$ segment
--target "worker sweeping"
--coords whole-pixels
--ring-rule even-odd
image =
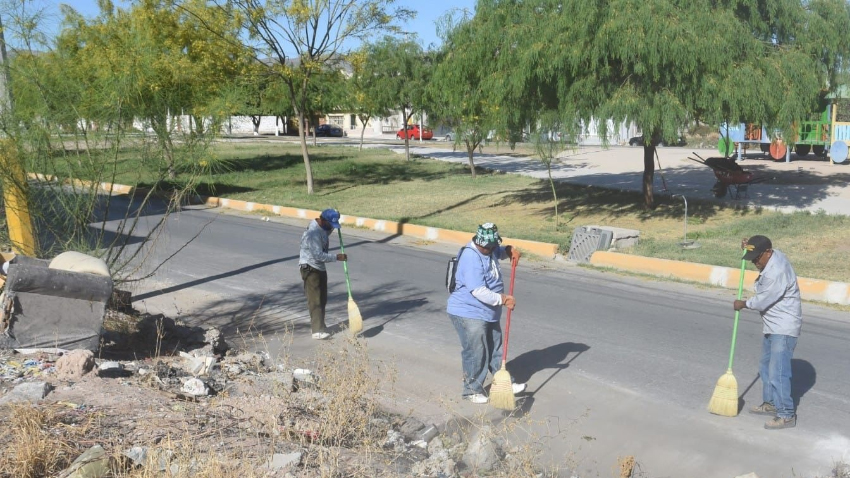
[[[461,352],[463,375],[462,397],[476,404],[486,404],[489,400],[483,385],[489,373],[496,374],[500,369],[502,358],[502,330],[501,325],[502,305],[512,310],[516,304],[515,297],[506,294],[499,260],[509,258],[516,263],[522,254],[518,248],[510,246],[501,246],[502,240],[495,224],[487,223],[479,226],[471,241],[459,251],[454,290],[448,298],[447,312],[457,332],[462,348]],[[526,385],[513,383],[511,387],[514,394],[523,392]]]
[[[763,325],[762,353],[759,372],[763,386],[763,403],[750,409],[750,413],[773,417],[765,423],[764,428],[771,430],[795,427],[797,417],[791,392],[791,360],[801,331],[802,321],[801,297],[796,274],[786,256],[781,252],[773,248],[770,239],[759,234],[741,242],[746,252],[743,259],[751,261],[760,272],[754,286],[755,294],[746,300],[736,299],[732,305],[736,311],[747,309],[757,310],[761,314]]]
[[[325,325],[325,312],[327,301],[328,281],[325,263],[339,261],[347,261],[347,255],[343,253],[335,254],[329,254],[329,236],[332,231],[340,228],[340,213],[334,209],[325,209],[316,220],[311,221],[301,238],[300,248],[299,265],[311,321],[312,338],[319,340],[327,339],[330,335]]]

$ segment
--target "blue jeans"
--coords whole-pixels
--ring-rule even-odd
[[[501,323],[460,317],[452,314],[448,314],[458,334],[462,348],[461,354],[463,373],[463,396],[475,394],[484,394],[483,384],[489,372],[494,373],[500,369],[502,357],[502,338]]]
[[[791,394],[791,361],[797,342],[797,337],[775,334],[764,334],[763,349],[760,365],[760,374],[763,385],[763,401],[774,405],[777,410],[777,416],[783,418],[790,418],[795,415],[794,404]]]

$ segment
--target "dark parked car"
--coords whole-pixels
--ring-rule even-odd
[[[687,143],[683,136],[679,136],[677,140],[673,143],[667,142],[666,140],[662,140],[661,145],[664,146],[686,146]],[[636,136],[629,139],[629,146],[644,146],[644,140],[643,136]]]
[[[315,135],[318,137],[326,136],[324,137],[344,137],[344,132],[342,128],[336,125],[328,124],[323,124],[315,127]]]

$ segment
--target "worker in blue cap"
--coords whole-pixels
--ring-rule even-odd
[[[321,212],[320,216],[311,222],[301,238],[299,264],[301,277],[303,281],[311,323],[312,338],[319,340],[327,339],[330,335],[325,325],[325,312],[327,301],[328,281],[325,263],[347,260],[347,254],[332,254],[328,253],[329,245],[329,236],[332,231],[340,228],[340,215],[337,210],[330,208]]]

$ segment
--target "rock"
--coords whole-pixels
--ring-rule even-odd
[[[429,442],[438,435],[439,432],[436,426],[431,425],[422,430],[418,431],[418,439],[422,440],[426,442]]]
[[[137,466],[144,466],[147,461],[148,451],[147,447],[136,446],[124,451],[122,454],[133,462]]]
[[[267,462],[266,467],[272,470],[279,470],[296,466],[300,463],[302,456],[302,452],[293,452],[295,453],[281,454],[277,453],[273,454],[272,458]]]
[[[193,396],[205,396],[209,394],[209,389],[205,383],[199,379],[195,378],[191,378],[184,383],[182,389],[183,392]]]
[[[499,455],[497,447],[491,438],[493,434],[490,426],[483,426],[471,438],[462,459],[463,463],[472,470],[479,471],[491,471],[499,459]]]
[[[207,330],[204,335],[204,341],[211,346],[214,353],[222,355],[226,353],[229,348],[228,344],[227,344],[221,331],[214,327]]]
[[[88,350],[77,349],[79,350],[73,350],[62,356],[55,364],[57,378],[61,380],[77,380],[94,368],[95,364],[94,354]]]
[[[427,449],[430,455],[437,453],[445,449],[442,439],[439,438],[432,440],[428,443],[428,447]]]
[[[182,368],[195,377],[203,375],[208,375],[212,369],[215,362],[215,359],[211,356],[201,356],[197,357],[184,352],[180,352],[180,356],[184,358]]]
[[[77,458],[70,466],[59,474],[57,478],[101,478],[106,476],[110,472],[109,457],[104,449],[99,445],[94,445]]]
[[[425,425],[420,421],[413,417],[407,417],[400,427],[399,430],[409,442],[420,438],[417,432],[424,429]]]
[[[132,371],[126,371],[122,363],[114,361],[109,361],[107,362],[103,362],[98,368],[97,374],[99,377],[110,378],[114,378],[130,376],[132,375]]]
[[[41,381],[36,382],[27,382],[21,383],[16,386],[4,396],[0,398],[0,404],[5,404],[17,402],[25,402],[34,403],[44,398],[53,388],[48,383]]]
[[[405,449],[405,444],[403,435],[397,431],[391,429],[387,431],[387,438],[383,445],[386,448],[391,448],[397,452],[403,452]]]

